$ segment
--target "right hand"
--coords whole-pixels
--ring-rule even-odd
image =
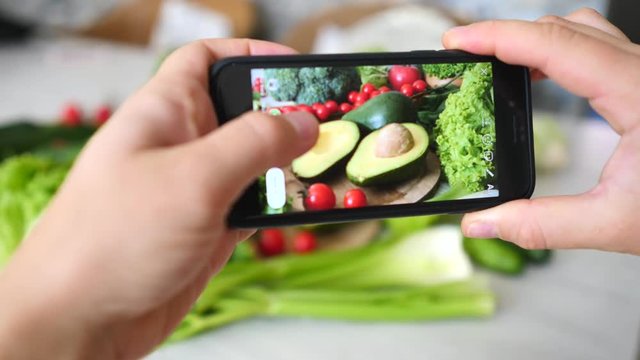
[[[495,56],[507,63],[532,67],[534,78],[548,77],[572,93],[587,98],[593,109],[606,119],[621,138],[616,150],[604,168],[598,184],[585,194],[513,201],[494,208],[465,215],[461,226],[468,237],[499,237],[527,248],[589,248],[640,254],[640,220],[640,122],[640,46],[632,43],[622,32],[594,10],[582,9],[566,17],[546,16],[534,22],[520,21],[487,21],[453,29],[443,36],[444,47],[464,50],[472,53]]]

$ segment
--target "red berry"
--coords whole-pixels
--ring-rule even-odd
[[[315,112],[316,117],[321,121],[323,121],[327,120],[330,115],[330,113],[326,106],[321,104],[320,103],[318,107],[316,107]]]
[[[81,124],[82,120],[82,112],[80,108],[77,104],[73,103],[69,103],[64,106],[61,113],[61,123],[68,126],[77,126]]]
[[[362,92],[358,93],[358,94],[355,99],[355,103],[362,102],[364,103],[365,102],[369,99],[369,95],[366,93]]]
[[[413,88],[417,93],[425,91],[427,87],[427,83],[423,80],[416,80],[412,85]]]
[[[341,103],[339,108],[340,112],[345,113],[347,113],[353,109],[353,107],[351,104],[344,102],[346,103]]]
[[[302,231],[296,235],[293,241],[293,250],[297,253],[302,254],[312,252],[316,249],[317,243],[316,236],[312,232],[306,231]]]
[[[375,90],[370,93],[370,98],[373,98],[381,94],[382,93],[378,90]]]
[[[400,91],[403,94],[408,97],[409,97],[413,96],[414,92],[414,90],[411,84],[405,84],[401,86]]]
[[[304,104],[298,104],[297,107],[299,111],[305,111],[314,114],[314,111],[311,106]]]
[[[304,205],[307,210],[327,210],[331,209],[335,207],[336,201],[335,195],[332,189],[327,185],[323,183],[315,183],[308,188],[307,194],[304,200]]]
[[[391,91],[389,87],[385,86],[381,86],[378,90],[381,92],[379,93],[385,93]]]
[[[107,122],[107,121],[111,116],[112,112],[111,108],[107,105],[101,105],[96,109],[95,114],[95,121],[98,126],[102,125]]]
[[[355,103],[356,99],[356,96],[358,96],[359,92],[355,91],[350,91],[348,95],[348,101],[352,103]]]
[[[376,88],[373,84],[369,83],[366,83],[362,86],[361,91],[362,92],[366,94],[370,94],[372,91],[376,90]]]
[[[284,233],[279,229],[265,229],[261,231],[258,246],[260,253],[264,256],[274,256],[285,252],[285,240]]]
[[[338,106],[337,102],[333,100],[330,100],[325,103],[325,107],[329,110],[330,113],[334,113],[334,112],[338,111]]]
[[[362,207],[367,205],[367,201],[365,193],[361,189],[352,189],[346,192],[344,198],[343,202],[344,208],[355,208]]]

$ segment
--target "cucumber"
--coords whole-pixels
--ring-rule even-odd
[[[465,238],[463,244],[465,250],[473,262],[480,266],[500,273],[512,275],[521,274],[525,269],[527,260],[521,248],[511,243],[498,239],[493,238],[483,239],[475,239]]]

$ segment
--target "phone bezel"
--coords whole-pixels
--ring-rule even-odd
[[[496,130],[496,169],[501,173],[497,176],[499,197],[432,202],[423,202],[397,205],[373,206],[351,209],[334,209],[325,211],[299,212],[271,215],[262,215],[258,202],[258,182],[252,183],[237,202],[229,215],[228,222],[231,227],[249,228],[274,227],[318,223],[343,222],[382,218],[465,212],[491,207],[511,200],[531,197],[535,184],[529,70],[523,67],[504,64],[494,57],[476,55],[454,50],[419,51],[396,53],[371,53],[315,55],[259,56],[226,58],[214,64],[210,70],[210,92],[219,123],[224,123],[252,109],[250,68],[266,68],[332,66],[390,65],[466,62],[489,62],[493,63]]]

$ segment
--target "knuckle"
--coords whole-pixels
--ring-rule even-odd
[[[563,23],[563,19],[561,17],[554,15],[547,15],[540,17],[537,21],[537,22],[546,23]]]
[[[603,16],[598,11],[593,8],[589,7],[582,7],[574,12],[572,15],[575,15],[583,17],[592,18],[603,18]]]

